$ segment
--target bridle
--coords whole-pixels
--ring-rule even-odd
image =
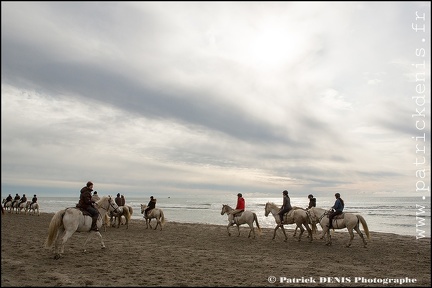
[[[113,202],[111,196],[108,200],[108,204],[107,208],[106,208],[102,206],[100,206],[100,207],[108,212],[110,207],[112,207],[113,208],[115,213],[118,213],[118,205],[116,208],[113,204]]]

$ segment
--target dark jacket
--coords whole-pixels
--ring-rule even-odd
[[[6,198],[6,202],[12,201],[12,199],[13,199],[11,195],[10,195]]]
[[[94,203],[91,199],[92,199],[92,193],[91,195],[92,189],[88,187],[83,187],[81,190],[80,199],[78,205],[83,208],[85,209],[89,207]]]
[[[27,201],[27,197],[25,196],[23,196],[20,201],[22,203]]]
[[[32,203],[36,203],[37,201],[37,197],[33,197],[32,199]]]
[[[310,200],[308,208],[309,209],[313,207],[316,207],[316,198],[310,198]]]
[[[339,199],[336,199],[334,206],[332,208],[338,212],[342,212],[344,208],[344,203],[342,199],[338,198]]]
[[[119,206],[123,206],[122,203],[121,197],[119,196],[115,198],[115,203]]]
[[[125,198],[122,194],[121,199],[121,205],[118,206],[125,206]]]
[[[147,208],[148,210],[153,209],[155,208],[156,204],[156,199],[151,200],[148,204],[148,208]]]

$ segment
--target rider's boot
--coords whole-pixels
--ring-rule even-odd
[[[96,215],[92,217],[92,225],[91,230],[95,231],[99,231],[98,227],[97,226],[98,215]]]

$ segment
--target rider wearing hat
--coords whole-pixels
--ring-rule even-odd
[[[241,193],[238,193],[237,196],[238,196],[236,208],[235,209],[231,211],[231,213],[233,216],[233,222],[235,225],[235,215],[239,213],[244,211],[245,209],[245,199],[243,198]]]
[[[334,211],[330,214],[329,215],[329,231],[332,227],[332,222],[333,218],[337,215],[342,214],[344,207],[344,202],[341,197],[340,199],[340,194],[338,193],[335,194],[336,199],[335,203],[332,208]]]
[[[316,198],[313,198],[315,197],[311,194],[308,195],[309,203],[307,210],[308,209],[309,209],[313,207],[316,207]]]
[[[283,205],[282,205],[278,214],[280,218],[280,223],[283,224],[283,217],[285,213],[289,212],[292,208],[291,204],[290,203],[290,199],[288,195],[288,191],[286,190],[284,190],[283,193]]]

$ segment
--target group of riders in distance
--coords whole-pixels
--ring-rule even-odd
[[[304,231],[308,231],[309,242],[313,240],[313,235],[316,231],[316,225],[319,223],[322,228],[322,232],[321,239],[327,235],[326,245],[331,245],[331,236],[330,229],[342,229],[347,228],[350,235],[350,240],[346,247],[350,246],[354,237],[353,229],[359,234],[365,247],[367,244],[360,229],[360,223],[362,224],[365,233],[368,239],[370,238],[368,227],[364,218],[360,214],[346,213],[343,212],[345,204],[339,193],[334,194],[336,199],[334,204],[330,209],[316,208],[316,199],[312,194],[308,195],[309,203],[308,208],[294,207],[291,206],[290,198],[287,190],[282,191],[283,199],[283,205],[279,208],[276,204],[269,202],[265,204],[265,214],[266,218],[271,212],[273,214],[276,224],[274,231],[273,240],[276,235],[276,231],[280,228],[283,232],[285,236],[285,241],[288,241],[283,224],[296,224],[295,236],[298,228],[301,231],[298,240],[299,242]],[[228,235],[231,235],[229,230],[230,226],[237,225],[238,231],[238,235],[240,235],[239,225],[248,224],[250,228],[249,237],[253,234],[255,239],[255,233],[253,223],[255,222],[259,231],[261,231],[256,214],[245,210],[245,200],[240,192],[238,195],[237,204],[235,210],[227,205],[222,205],[221,215],[228,214]]]
[[[39,216],[39,205],[37,202],[37,197],[38,196],[34,195],[31,201],[27,199],[26,195],[24,193],[22,197],[21,198],[17,192],[15,196],[13,199],[10,193],[7,197],[8,198],[3,199],[2,208],[2,212],[6,211],[11,213],[15,210],[15,213],[21,213],[22,209],[26,214],[29,212],[37,213]]]

